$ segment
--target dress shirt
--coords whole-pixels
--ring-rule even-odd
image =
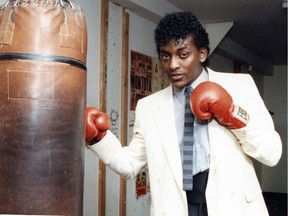
[[[207,121],[200,120],[195,117],[194,124],[194,134],[193,157],[193,175],[196,175],[197,173],[202,172],[209,169],[210,159],[209,143],[208,136],[208,128]],[[177,133],[178,142],[182,158],[183,158],[183,141],[184,123],[184,119],[185,99],[184,92],[185,88],[179,89],[173,87],[173,98],[174,108],[175,122]],[[200,83],[208,80],[208,74],[204,69],[200,75],[191,85],[193,89]]]

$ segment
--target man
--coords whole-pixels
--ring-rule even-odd
[[[151,215],[158,216],[206,216],[264,216],[268,214],[257,178],[253,167],[252,158],[270,166],[276,165],[281,156],[282,150],[280,137],[274,129],[272,120],[266,108],[250,75],[222,73],[215,72],[208,68],[209,42],[208,35],[198,20],[189,12],[169,13],[161,20],[154,33],[157,51],[164,70],[171,82],[170,86],[138,101],[135,113],[134,133],[130,144],[126,147],[122,147],[119,141],[109,130],[109,120],[105,114],[95,108],[87,107],[86,124],[86,140],[90,149],[106,164],[116,172],[127,178],[134,178],[144,167],[148,165],[151,190]],[[187,86],[191,86],[193,90],[190,101],[194,115],[190,112],[190,124],[194,127],[187,137],[185,118],[185,97],[184,92]],[[188,139],[192,144],[191,157],[192,165],[188,165],[184,162],[185,154],[185,143]],[[183,178],[188,173],[191,181]],[[181,170],[188,167],[192,170]]]

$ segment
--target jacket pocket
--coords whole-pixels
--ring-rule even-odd
[[[260,188],[255,186],[254,187],[252,186],[250,187],[246,187],[244,190],[244,195],[247,203],[250,203],[251,202],[260,196],[261,196],[262,192]]]

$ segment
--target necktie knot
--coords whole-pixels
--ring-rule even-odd
[[[184,92],[185,95],[190,95],[192,91],[192,87],[190,86],[186,86]]]

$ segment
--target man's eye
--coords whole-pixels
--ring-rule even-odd
[[[165,60],[169,59],[170,56],[165,54],[162,54],[161,57],[161,59]]]
[[[180,53],[180,58],[185,59],[183,58],[187,58],[188,54],[186,53],[182,53],[181,55]]]

